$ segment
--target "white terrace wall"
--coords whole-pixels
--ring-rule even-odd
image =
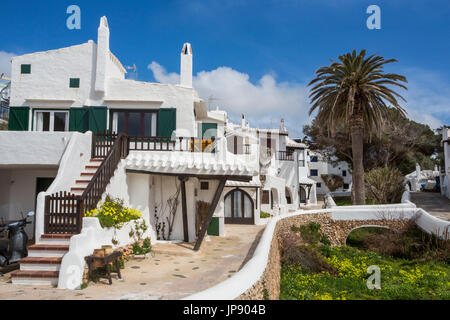
[[[41,235],[44,233],[44,220],[45,200],[45,196],[60,191],[70,191],[70,187],[74,185],[76,180],[91,158],[91,154],[92,132],[89,131],[83,134],[75,132],[73,133],[69,142],[59,163],[59,167],[57,175],[50,187],[44,192],[40,192],[37,197],[36,208],[36,220],[35,238],[38,243]]]

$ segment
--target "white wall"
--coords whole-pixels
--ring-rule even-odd
[[[62,156],[74,132],[35,132],[13,131],[0,131],[0,167],[23,166],[30,165],[51,166],[55,166],[59,165]]]
[[[0,219],[9,220],[15,220],[22,219],[30,211],[35,211],[36,199],[36,183],[38,177],[47,178],[54,178],[57,173],[57,168],[55,167],[52,169],[22,169],[0,169]],[[27,220],[33,222],[32,224],[26,226],[25,230],[29,238],[33,238],[34,236],[34,217]]]

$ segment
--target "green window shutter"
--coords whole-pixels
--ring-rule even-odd
[[[21,74],[30,74],[31,72],[31,65],[29,64],[21,64]]]
[[[69,87],[72,88],[79,88],[80,86],[80,79],[78,78],[70,78]]]
[[[106,132],[107,126],[107,107],[101,106],[96,107],[92,106],[90,107],[89,108],[89,130],[90,130],[94,133],[102,133]]]
[[[28,131],[29,113],[30,107],[27,107],[21,106],[19,107],[9,107],[9,111],[8,130],[13,131]]]
[[[87,108],[70,108],[69,115],[69,130],[72,131],[76,131],[84,133],[85,132],[90,129],[89,128],[89,109]]]
[[[207,234],[210,235],[219,236],[219,218],[217,217],[213,217],[211,220],[210,224],[207,230]]]
[[[171,136],[173,131],[176,130],[176,108],[161,108],[158,112],[158,136],[170,137]]]
[[[217,136],[217,123],[202,123],[201,127],[200,138],[205,139],[211,139],[212,137],[216,138]],[[206,132],[208,131],[207,135],[205,135],[205,131]]]

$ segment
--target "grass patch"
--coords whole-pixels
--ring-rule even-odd
[[[337,206],[351,206],[352,204],[351,198],[350,197],[346,198],[348,197],[344,198],[334,198],[334,200]],[[368,198],[366,200],[366,205],[373,205],[375,204],[372,199]]]
[[[283,263],[281,272],[280,299],[287,300],[345,300],[350,299],[354,300],[365,299],[375,300],[420,299],[450,299],[450,267],[444,263],[428,262],[417,260],[413,261],[404,259],[384,257],[374,252],[363,252],[351,247],[340,247],[332,248],[322,245],[319,250],[321,254],[330,267],[336,270],[336,275],[327,271],[313,272],[299,265]],[[381,290],[369,290],[366,285],[366,281],[369,276],[366,271],[369,265],[378,265],[381,270]]]

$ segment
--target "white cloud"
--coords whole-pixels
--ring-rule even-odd
[[[229,67],[220,67],[211,71],[200,71],[193,79],[193,85],[200,95],[206,102],[211,97],[211,109],[217,105],[227,111],[231,120],[235,122],[239,121],[241,114],[244,113],[252,126],[277,128],[281,117],[285,118],[285,126],[289,129],[291,136],[303,137],[302,126],[310,122],[308,115],[309,105],[307,101],[307,95],[304,84],[283,82],[277,82],[275,76],[271,74],[266,74],[254,84],[250,80],[248,75],[235,70]],[[152,62],[148,67],[153,73],[155,80],[162,83],[179,83],[179,75],[175,73],[169,73],[160,65],[156,62]]]
[[[15,56],[17,54],[7,52],[5,51],[0,51],[0,76],[3,72],[5,75],[6,76],[10,76],[11,72],[11,58]]]
[[[404,96],[407,101],[406,108],[409,117],[415,121],[427,124],[433,129],[445,124],[449,125],[450,117],[450,84],[439,74],[433,71],[429,71],[417,68],[405,69],[403,73],[408,79],[408,91],[404,92]]]
[[[308,90],[305,83],[277,82],[275,75],[269,74],[265,75],[255,83],[251,82],[248,74],[243,73],[228,67],[220,67],[210,71],[200,71],[193,79],[193,83],[201,98],[207,101],[211,96],[212,100],[210,107],[215,108],[216,104],[228,112],[230,119],[234,122],[240,121],[240,117],[243,112],[252,126],[264,128],[275,128],[279,126],[280,118],[284,118],[291,137],[303,137],[302,129],[304,124],[309,124],[313,118],[308,116],[309,106]],[[408,78],[408,91],[401,90],[397,91],[404,96],[408,103],[400,103],[406,109],[408,117],[415,121],[427,124],[433,129],[450,122],[450,85],[438,73],[415,68],[411,68],[400,71]],[[156,62],[152,62],[148,67],[153,73],[155,80],[162,83],[179,83],[179,73],[168,73],[165,68]]]

